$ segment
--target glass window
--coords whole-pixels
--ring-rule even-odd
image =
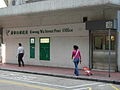
[[[34,44],[35,43],[35,39],[33,38],[31,38],[31,44]]]
[[[95,50],[99,50],[103,49],[103,37],[99,36],[95,36],[94,44],[94,48]]]
[[[111,50],[115,50],[115,36],[112,35],[111,38]],[[109,36],[106,36],[106,40],[105,44],[106,42],[105,49],[108,50],[109,50]]]
[[[13,7],[15,4],[15,0],[13,0],[12,3]]]
[[[40,41],[40,43],[49,43],[49,38],[41,38]]]
[[[45,1],[43,0],[26,0],[26,3],[30,3],[34,2]]]

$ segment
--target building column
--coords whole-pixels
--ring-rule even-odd
[[[117,32],[117,58],[118,70],[120,73],[120,32]]]
[[[117,26],[118,24],[117,29],[117,60],[118,70],[120,73],[120,11],[117,12],[117,18],[118,22]]]

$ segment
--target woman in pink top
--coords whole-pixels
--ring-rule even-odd
[[[79,49],[78,51],[78,46],[76,45],[74,45],[73,48],[74,49],[72,53],[72,57],[75,67],[74,74],[77,76],[81,75],[80,74],[78,68],[79,61],[81,64],[81,54]]]

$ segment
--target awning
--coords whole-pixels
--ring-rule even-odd
[[[86,30],[106,30],[111,29],[116,30],[117,28],[117,20],[101,20],[99,21],[87,21],[86,24]]]

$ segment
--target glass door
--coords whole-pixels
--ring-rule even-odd
[[[108,70],[109,63],[108,65],[109,61],[108,62],[109,54],[109,44],[108,33],[106,32],[107,33],[102,33],[98,32],[100,33],[93,33],[92,38],[93,41],[92,42],[93,49],[92,52],[93,50],[92,55],[92,65],[93,69]],[[116,52],[115,47],[116,49],[116,45],[115,41],[116,41],[115,37],[115,33],[112,33],[111,36],[111,69],[114,70],[116,69]]]

